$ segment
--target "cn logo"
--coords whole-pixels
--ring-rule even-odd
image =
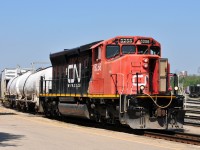
[[[77,65],[75,64],[68,65],[68,67],[66,69],[66,74],[68,77],[68,83],[74,83],[76,78],[77,78],[78,83],[80,83],[81,79],[81,63],[79,63],[79,70],[77,69]]]
[[[138,75],[138,83],[139,81],[138,86],[139,86],[143,85],[146,86],[148,78],[147,74],[146,76],[142,75]],[[132,80],[133,86],[137,86],[137,75],[133,75]]]

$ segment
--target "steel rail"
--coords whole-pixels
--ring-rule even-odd
[[[177,142],[179,142],[189,144],[196,145],[200,145],[200,135],[194,134],[185,133],[177,132],[173,132],[175,133],[169,132],[161,133],[157,132],[146,131],[144,132],[144,136],[145,136],[161,139]]]

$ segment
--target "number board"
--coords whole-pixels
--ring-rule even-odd
[[[150,44],[150,40],[148,39],[142,39],[140,40],[141,44]]]
[[[131,38],[122,38],[120,39],[120,43],[123,43],[121,44],[126,43],[133,43],[134,40]]]

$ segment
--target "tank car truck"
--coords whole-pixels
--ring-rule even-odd
[[[60,52],[50,54],[50,59],[53,67],[52,80],[45,80],[41,77],[40,88],[40,102],[46,115],[51,116],[57,115],[83,117],[101,122],[115,123],[119,122],[124,125],[127,125],[134,129],[179,129],[183,127],[185,111],[183,109],[183,96],[178,94],[177,75],[170,73],[170,65],[167,58],[161,58],[161,44],[151,37],[133,36],[118,36],[107,40],[99,41],[71,49],[66,49]],[[174,78],[172,83],[170,82],[170,78]]]

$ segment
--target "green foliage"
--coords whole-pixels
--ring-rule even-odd
[[[200,84],[200,76],[194,75],[189,75],[191,76],[183,77],[179,77],[179,83],[183,83],[183,86],[186,87],[190,85],[195,85]]]

